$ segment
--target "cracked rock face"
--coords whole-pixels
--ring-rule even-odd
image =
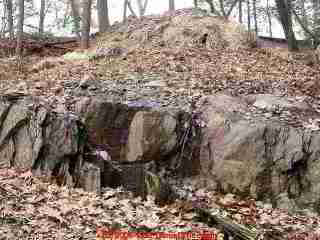
[[[206,185],[211,184],[223,191],[236,193],[245,196],[250,196],[262,200],[270,199],[275,205],[291,209],[296,207],[303,208],[312,208],[319,211],[320,174],[319,170],[320,160],[320,137],[319,133],[284,125],[276,121],[264,121],[260,119],[249,121],[245,118],[243,113],[247,111],[251,104],[257,103],[253,100],[248,104],[240,99],[222,95],[216,95],[207,98],[203,101],[200,111],[206,124],[203,134],[200,159],[202,176]],[[265,105],[271,106],[272,99],[258,96],[258,103],[266,103]],[[305,110],[306,105],[301,105],[301,110]],[[276,99],[277,102],[287,102]],[[294,105],[296,110],[300,105]],[[288,202],[292,204],[282,204]]]
[[[24,98],[19,100],[9,100],[1,99],[0,104],[0,167],[14,167],[22,169],[32,169],[36,172],[45,172],[56,175],[62,174],[63,169],[69,173],[74,174],[76,165],[80,162],[80,157],[84,142],[81,140],[81,132],[82,130],[76,117],[68,114],[60,115],[52,112],[40,104],[36,99],[28,98]],[[72,165],[73,170],[69,169]]]
[[[192,114],[171,110],[157,109],[146,106],[130,106],[102,101],[96,98],[86,98],[76,107],[79,117],[67,112],[55,113],[33,98],[9,99],[0,99],[0,167],[15,167],[47,172],[56,177],[65,176],[64,183],[80,186],[89,191],[99,192],[101,187],[110,186],[116,187],[122,185],[144,198],[147,192],[154,191],[160,202],[172,201],[170,187],[162,178],[158,179],[158,174],[163,177],[161,170],[172,170],[184,177],[195,176],[195,180],[198,185],[212,186],[218,190],[253,197],[259,200],[271,200],[276,206],[292,210],[298,208],[309,208],[320,212],[320,133],[313,128],[297,127],[280,120],[282,113],[299,115],[302,122],[309,118],[318,119],[318,114],[302,102],[297,103],[286,98],[264,95],[256,95],[245,98],[232,97],[225,95],[215,95],[202,99]],[[151,182],[146,181],[148,173],[152,175]],[[247,115],[253,110],[255,115]],[[79,120],[81,116],[85,126]]]

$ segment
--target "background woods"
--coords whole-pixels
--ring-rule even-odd
[[[114,20],[109,18],[114,15],[113,11],[119,11],[122,7],[122,21],[126,21],[128,16],[141,17],[145,15],[149,9],[156,9],[157,1],[153,0],[125,0],[121,1],[105,0],[94,0],[90,1],[80,0],[62,0],[52,1],[44,0],[38,1],[30,0],[20,1],[4,0],[0,1],[2,16],[0,34],[3,38],[15,39],[17,45],[16,50],[16,54],[21,54],[21,47],[22,35],[27,33],[42,37],[62,32],[66,35],[73,34],[79,38],[82,48],[88,48],[89,33],[98,32],[106,32]],[[287,39],[290,50],[294,51],[298,49],[297,39],[304,40],[310,44],[317,45],[319,41],[320,29],[320,21],[319,0],[298,0],[294,1],[290,0],[199,0],[190,0],[189,6],[205,9],[215,15],[234,20],[239,22],[245,24],[250,31],[254,31],[257,35],[280,38],[283,37]],[[171,0],[167,0],[167,10],[172,11],[176,9],[179,1]]]

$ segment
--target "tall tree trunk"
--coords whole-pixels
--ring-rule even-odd
[[[127,12],[128,4],[128,0],[124,0],[123,9],[123,21],[124,23],[127,19]]]
[[[89,48],[90,29],[91,19],[91,8],[92,0],[82,0],[82,19],[81,17],[82,22],[81,41],[81,47],[82,49],[86,49]]]
[[[248,31],[251,31],[251,13],[250,4],[250,0],[247,0],[247,21]]]
[[[231,14],[234,8],[238,2],[240,0],[234,0],[226,14],[226,16],[228,19]]]
[[[243,21],[243,17],[242,6],[242,0],[239,0],[238,10],[239,10],[238,16],[239,18],[239,23],[241,23],[242,25]]]
[[[73,19],[73,24],[74,30],[73,30],[79,39],[80,39],[81,35],[80,37],[80,19],[81,21],[79,10],[79,5],[74,1],[76,0],[70,0],[71,8]]]
[[[205,0],[205,2],[209,5],[210,9],[210,12],[219,16],[221,16],[220,12],[217,10],[216,9],[214,5],[213,0]]]
[[[270,37],[272,38],[273,34],[272,33],[272,20],[269,2],[269,0],[267,0],[266,5],[267,16],[268,22],[268,28]]]
[[[44,31],[44,27],[45,11],[45,5],[46,1],[45,0],[41,0],[40,12],[39,27],[39,34],[42,35],[43,35]]]
[[[98,14],[99,32],[101,32],[102,33],[107,31],[107,30],[110,26],[109,15],[108,4],[108,0],[97,0],[97,8]]]
[[[227,19],[230,15],[232,12],[232,11],[236,5],[239,0],[234,0],[231,5],[228,11],[226,12],[225,6],[224,4],[224,0],[219,0],[220,7],[222,15],[223,16]]]
[[[293,29],[292,24],[292,11],[291,0],[275,0],[282,27],[286,38],[288,42],[288,47],[290,51],[294,51],[298,50],[298,46]]]
[[[137,0],[138,9],[139,11],[139,15],[140,17],[144,16],[148,2],[148,0],[144,0],[144,2],[141,1],[143,0]]]
[[[127,2],[126,0],[127,6],[129,10],[134,17],[137,17],[137,15],[134,11],[131,5],[131,0],[127,0]]]
[[[257,13],[256,4],[256,0],[253,0],[253,8],[254,22],[255,26],[254,24],[255,28],[255,32],[258,37],[258,28]]]
[[[169,11],[174,11],[175,9],[175,0],[169,0]]]
[[[224,0],[219,0],[220,7],[220,11],[222,12],[223,17],[227,18],[225,17],[227,17],[224,7]]]
[[[317,47],[317,43],[320,43],[320,39],[315,35],[313,31],[309,29],[307,25],[305,25],[303,21],[296,12],[295,9],[292,9],[292,12],[298,22],[306,34],[307,34],[312,38],[314,42],[313,44],[315,44],[314,47]]]
[[[320,37],[320,4],[319,0],[312,0],[313,16],[312,15],[313,26],[313,30],[316,36],[319,37]]]
[[[198,0],[193,0],[194,7],[197,8],[198,8]]]
[[[9,36],[11,40],[14,38],[14,28],[13,11],[13,5],[12,0],[6,0],[7,17],[8,26]]]
[[[22,57],[22,41],[23,35],[24,17],[24,0],[18,0],[18,17],[17,34],[16,51],[16,55],[20,57]]]

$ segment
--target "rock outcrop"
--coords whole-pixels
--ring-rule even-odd
[[[32,169],[34,173],[44,173],[56,179],[57,183],[80,187],[90,191],[100,192],[102,187],[122,187],[145,199],[148,194],[153,194],[160,205],[171,202],[177,197],[165,177],[192,177],[199,186],[211,186],[217,190],[239,194],[245,197],[251,197],[261,200],[269,200],[276,206],[293,210],[300,208],[309,208],[320,212],[320,175],[318,170],[320,163],[320,136],[316,119],[318,115],[303,101],[297,102],[287,98],[270,95],[252,95],[242,98],[223,95],[214,95],[200,100],[199,108],[190,113],[169,109],[158,109],[147,106],[131,106],[106,102],[96,98],[85,98],[75,106],[76,114],[65,111],[61,113],[54,112],[33,98],[5,97],[0,101],[0,166]],[[302,116],[298,123],[287,123],[279,121],[283,113]],[[262,117],[248,117],[251,110],[256,109]]]
[[[78,114],[83,120],[88,129],[89,141],[92,146],[97,146],[107,151],[110,155],[112,160],[122,163],[155,163],[156,169],[161,165],[171,165],[173,170],[177,168],[184,172],[183,175],[192,175],[195,169],[199,169],[198,162],[199,149],[196,148],[199,143],[198,134],[196,135],[192,117],[188,113],[171,109],[159,109],[142,106],[129,107],[128,105],[120,104],[114,104],[97,99],[90,99],[88,98],[76,105],[76,110]]]
[[[319,212],[319,205],[320,201],[319,186],[320,175],[318,170],[320,162],[320,137],[319,132],[298,128],[281,123],[275,120],[252,119],[252,122],[245,118],[245,113],[249,111],[249,107],[255,106],[272,112],[279,108],[285,111],[311,111],[304,103],[294,104],[284,98],[266,95],[259,95],[251,96],[245,99],[235,98],[224,95],[217,95],[206,98],[203,102],[201,109],[201,116],[206,125],[203,131],[203,137],[201,147],[201,174],[202,183],[224,191],[253,197],[259,200],[271,200],[276,206],[293,210],[297,208],[313,208]]]
[[[31,169],[37,173],[44,173],[58,178],[64,182],[75,183],[80,173],[79,168],[81,164],[83,155],[83,150],[85,143],[84,127],[76,116],[71,114],[58,114],[51,111],[35,99],[29,98],[13,98],[9,96],[1,98],[0,105],[1,113],[0,122],[1,126],[0,137],[0,167],[14,167],[22,169]]]
[[[1,168],[13,167],[23,169],[32,169],[33,173],[39,175],[45,175],[59,184],[66,184],[73,187],[81,187],[88,191],[100,192],[101,187],[117,187],[121,186],[133,192],[135,196],[140,196],[145,199],[148,194],[154,194],[158,203],[163,204],[174,199],[174,194],[170,186],[157,175],[154,163],[176,150],[178,139],[176,132],[176,119],[166,112],[159,112],[144,108],[130,108],[124,105],[95,101],[89,104],[89,108],[85,109],[86,104],[81,105],[84,112],[83,118],[85,125],[81,122],[79,117],[67,111],[60,113],[54,112],[34,98],[22,97],[12,97],[3,98],[0,102],[0,164]]]

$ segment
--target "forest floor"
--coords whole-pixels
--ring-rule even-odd
[[[233,28],[235,24],[217,18],[216,23],[208,27],[205,17],[189,17],[190,10],[178,10],[175,16],[153,16],[145,17],[141,20],[130,18],[126,24],[115,24],[110,31],[91,42],[91,48],[87,51],[82,51],[72,46],[68,46],[73,52],[58,56],[49,52],[43,56],[32,54],[25,57],[19,63],[15,57],[0,58],[0,94],[37,96],[57,111],[63,106],[72,111],[74,103],[84,97],[96,96],[113,101],[129,104],[180,108],[188,111],[191,103],[204,96],[221,92],[236,96],[246,96],[252,94],[271,94],[290,97],[294,101],[302,101],[308,103],[314,110],[313,117],[318,119],[320,110],[320,66],[316,55],[311,49],[293,53],[282,47],[262,47],[243,44],[239,39],[246,37],[245,33]],[[205,229],[214,230],[193,220],[194,216],[189,210],[186,202],[178,202],[173,205],[162,208],[153,205],[152,201],[143,202],[139,199],[130,198],[130,194],[118,189],[105,191],[101,196],[55,186],[32,177],[27,173],[18,173],[12,170],[0,170],[0,239],[31,239],[36,233],[39,239],[93,239],[97,227],[106,226],[132,230],[133,226],[161,231],[154,223],[174,231],[180,228],[186,230]],[[320,234],[320,217],[316,214],[305,210],[293,214],[274,208],[268,203],[256,202],[249,199],[241,200],[229,194],[224,196],[202,189],[190,190],[195,198],[204,198],[211,207],[218,207],[233,220],[247,226],[254,226],[259,232],[270,233],[270,239],[312,239],[312,234]],[[303,127],[304,116],[300,116],[302,120],[284,119],[297,127]],[[225,29],[221,32],[216,29],[219,24],[234,30],[234,35],[230,37]],[[254,112],[251,117],[256,118],[260,114]],[[203,39],[208,32],[209,39]],[[231,41],[234,45],[229,47]]]
[[[230,222],[244,226],[252,231],[257,237],[247,239],[262,239],[269,240],[297,239],[301,240],[318,239],[320,234],[320,216],[307,210],[291,213],[284,210],[273,208],[271,203],[265,203],[251,199],[241,199],[234,195],[230,194],[225,195],[205,189],[195,189],[187,180],[179,188],[180,194],[190,195],[192,200],[178,200],[173,204],[160,207],[154,204],[154,198],[150,195],[146,201],[142,201],[140,197],[134,199],[131,193],[120,188],[116,189],[105,188],[101,195],[86,192],[80,189],[69,189],[65,187],[60,187],[43,178],[34,178],[30,172],[20,172],[8,169],[0,169],[0,240],[15,239],[43,239],[47,240],[78,239],[94,239],[99,229],[110,229],[114,231],[151,232],[195,232],[199,233],[208,232],[215,234],[222,233],[218,229],[198,219],[194,210],[194,202],[205,202],[208,209],[215,210],[218,216],[223,216]]]

